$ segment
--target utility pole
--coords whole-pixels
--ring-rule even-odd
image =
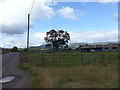
[[[27,40],[27,51],[29,47],[29,35],[30,23],[30,14],[28,14],[28,27]]]

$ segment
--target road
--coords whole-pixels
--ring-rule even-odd
[[[9,64],[13,63],[15,59],[13,58],[16,56],[18,56],[18,53],[14,52],[16,53],[11,53],[3,54],[2,57],[2,71],[4,75],[5,72],[9,67],[8,68]],[[17,60],[18,60],[18,59],[17,58]]]
[[[9,76],[10,75],[11,76],[15,76],[15,79],[12,81],[8,83],[2,84],[2,88],[28,88],[29,86],[30,78],[29,74],[21,70],[18,66],[20,62],[20,60],[19,53],[17,52],[14,52],[12,53],[3,54],[2,57],[2,77]]]

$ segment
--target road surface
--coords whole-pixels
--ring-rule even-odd
[[[19,53],[17,52],[12,52],[14,53],[10,53],[4,54],[2,56],[2,77],[9,76],[15,76],[15,79],[12,81],[8,83],[2,84],[2,88],[28,88],[29,87],[30,77],[27,73],[23,71],[18,67],[20,60]]]

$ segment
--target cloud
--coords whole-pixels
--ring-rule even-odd
[[[75,11],[73,8],[69,7],[64,7],[60,9],[57,11],[57,13],[58,15],[63,17],[65,18],[74,19],[72,20],[77,20],[77,16],[82,14],[83,13],[79,11]]]
[[[4,0],[0,1],[0,25],[2,25],[2,30],[3,28],[2,32],[8,34],[20,34],[24,33],[27,27],[27,16],[30,10],[31,6],[33,2],[33,0]],[[49,7],[52,5],[57,5],[53,2],[50,2],[52,3],[45,1],[47,0],[43,0],[41,3],[41,0],[36,0],[35,5],[33,8],[31,17],[32,21],[34,19],[45,20],[52,19],[50,18],[54,15],[54,11],[53,8]],[[18,30],[17,28],[18,26]]]
[[[110,30],[112,31],[108,30],[110,31],[105,30],[107,31],[102,30],[100,31],[90,31],[76,32],[77,33],[73,32],[68,32],[70,35],[71,39],[70,43],[77,43],[84,42],[88,43],[97,42],[117,42],[118,40],[118,30]],[[40,44],[41,43],[45,43],[44,38],[46,35],[46,33],[36,33],[34,34],[35,40],[38,40]]]
[[[105,31],[101,30],[102,31],[91,31],[75,32],[68,32],[70,35],[71,39],[70,43],[77,43],[84,42],[88,43],[101,42],[118,42],[118,30]],[[4,37],[4,41],[0,42],[0,47],[9,48],[13,48],[11,47],[16,46],[20,48],[20,47],[24,48],[22,47],[26,47],[26,37],[23,37],[26,35],[20,35],[8,36],[11,38],[5,38],[5,35],[3,35]],[[46,33],[42,33],[38,32],[40,33],[34,33],[32,37],[34,37],[30,39],[30,46],[39,46],[43,44],[47,44],[46,43],[44,39],[45,35],[46,37]]]
[[[27,26],[27,18],[28,20],[27,16],[30,11],[33,1],[34,0],[0,0],[0,27],[2,24],[2,33],[11,34],[24,34],[22,33],[26,32]],[[32,26],[33,28],[34,24],[32,21],[37,19],[38,20],[48,20],[52,18],[52,17],[56,15],[56,11],[50,6],[57,5],[57,2],[55,2],[52,0],[36,0],[34,4],[34,6],[31,13],[31,28]],[[65,18],[68,18],[76,20],[78,15],[82,13],[78,11],[76,11],[72,8],[68,7],[63,7],[63,8],[57,11],[57,16],[58,14]]]
[[[27,46],[26,43],[26,38],[23,38],[23,35],[12,35],[8,37],[10,38],[6,37],[9,35],[3,34],[2,40],[1,41],[3,42],[0,42],[0,47],[7,48],[13,48],[11,47],[16,46],[20,48],[23,48]]]
[[[31,45],[35,46],[38,45],[45,44],[45,42],[44,38],[46,35],[46,33],[34,33],[33,36],[35,41],[30,43],[32,44]]]
[[[23,33],[25,34],[21,34],[9,35],[9,36],[5,34],[1,35],[4,37],[0,40],[3,42],[0,42],[0,47],[7,48],[13,48],[11,47],[16,46],[20,48],[24,48],[27,47],[27,38],[26,37],[27,33]],[[44,39],[44,38],[46,35],[46,33],[34,33],[34,34],[30,36],[29,46],[39,46],[46,43]]]
[[[55,5],[57,4],[51,4],[47,3],[49,4],[44,3],[40,3],[40,2],[41,1],[37,0],[34,6],[33,10],[31,14],[33,19],[46,20],[50,19],[55,15],[54,10],[54,9],[49,6]]]
[[[1,35],[4,37],[0,40],[3,42],[0,42],[0,47],[7,48],[13,48],[11,47],[16,46],[20,48],[24,48],[27,47],[27,38],[26,37],[27,33],[23,33],[25,34],[21,34],[9,35],[9,36],[5,34]],[[39,46],[45,43],[44,38],[46,34],[44,33],[34,33],[34,34],[30,36],[33,38],[30,38],[29,46]]]
[[[27,27],[26,23],[13,23],[11,24],[3,24],[2,27],[2,33],[13,34],[23,34],[27,28]]]
[[[71,42],[74,43],[79,42],[77,43],[82,42],[90,43],[95,42],[117,42],[118,40],[118,30],[113,30],[109,31],[90,31],[78,32],[76,33],[70,32],[71,38]]]
[[[2,26],[2,33],[11,34],[24,34],[22,33],[26,32],[27,26],[27,16],[31,8],[33,1],[34,0],[0,0],[0,26]],[[37,19],[38,20],[48,20],[52,18],[53,16],[57,15],[62,16],[62,17],[71,19],[76,20],[78,19],[78,16],[83,14],[83,12],[76,10],[70,7],[64,7],[60,9],[56,12],[51,6],[59,4],[57,2],[57,0],[56,1],[52,0],[36,0],[34,4],[34,6],[31,13],[31,24],[32,23],[31,27],[35,26],[34,25],[34,23],[32,21]],[[97,0],[95,1],[102,2],[114,2],[119,0]],[[85,2],[90,1],[92,0],[83,0]],[[69,0],[68,1],[69,3]]]
[[[44,40],[44,38],[46,35],[46,33],[35,33],[32,35],[36,38],[34,39],[39,39]]]

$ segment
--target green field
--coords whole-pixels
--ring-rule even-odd
[[[27,54],[29,55],[28,63],[23,60],[21,60],[20,66],[22,69],[30,74],[32,78],[30,87],[33,88],[114,88],[118,87],[118,63],[117,65],[118,59],[118,52],[96,52],[78,53],[38,53],[34,52],[36,53],[31,53]],[[82,62],[82,58],[84,62],[83,64]],[[84,58],[82,56],[83,54]]]
[[[29,57],[30,61],[29,63],[31,63],[31,64],[40,66],[43,65],[53,65],[51,66],[56,65],[54,66],[58,65],[56,66],[61,65],[66,65],[64,66],[68,65],[87,64],[93,63],[91,64],[100,64],[104,63],[104,64],[117,62],[115,61],[118,60],[118,53],[116,52],[93,52],[79,53],[81,52],[73,53],[64,52],[62,53],[38,53],[34,52],[36,53],[29,53]]]

